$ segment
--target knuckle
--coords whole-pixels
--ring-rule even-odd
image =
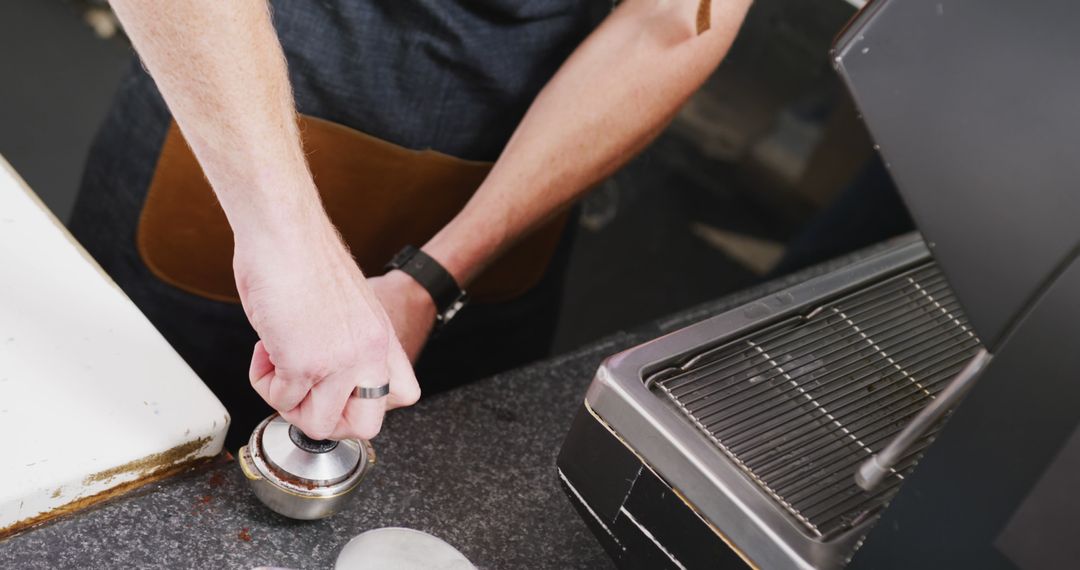
[[[312,362],[311,358],[305,358],[297,351],[295,350],[291,349],[280,351],[276,356],[276,360],[277,368],[282,376],[291,380],[304,379],[308,378],[308,372]]]
[[[304,429],[300,425],[300,419],[297,413],[293,410],[287,410],[283,411],[279,411],[279,415],[287,422],[293,425],[295,425],[302,430]]]
[[[418,402],[421,396],[421,390],[418,384],[414,383],[402,390],[399,396],[400,402],[405,406],[411,406]]]
[[[280,376],[275,379],[275,384],[269,387],[267,394],[267,402],[277,409],[296,407],[310,390],[314,384],[306,378],[301,376],[290,375],[288,376]]]
[[[310,353],[304,357],[300,357],[296,356],[290,357],[282,367],[286,370],[285,374],[290,381],[308,386],[313,385],[328,374],[331,367],[328,362],[328,359]]]
[[[382,425],[382,421],[371,421],[374,419],[360,415],[356,415],[348,418],[348,428],[350,432],[350,437],[366,440],[372,439],[380,433]]]
[[[366,440],[370,440],[375,438],[379,434],[381,430],[381,426],[376,426],[374,427],[366,427],[356,430],[355,434],[358,439]]]
[[[329,375],[334,366],[325,360],[319,359],[310,359],[303,364],[299,369],[299,375],[312,384],[316,383]]]

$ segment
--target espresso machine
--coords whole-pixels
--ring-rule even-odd
[[[832,55],[920,232],[879,246],[874,254],[609,358],[599,369],[558,456],[558,478],[575,508],[620,568],[1030,569],[1078,567],[1080,558],[1080,361],[1080,190],[1080,33],[1080,5],[1070,0],[871,0],[838,36]]]

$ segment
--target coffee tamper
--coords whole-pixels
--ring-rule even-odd
[[[239,450],[239,463],[256,496],[273,511],[293,519],[312,520],[330,516],[340,509],[375,463],[374,449],[369,441],[349,439],[338,441],[312,439],[275,413],[260,423],[253,432],[247,445]]]

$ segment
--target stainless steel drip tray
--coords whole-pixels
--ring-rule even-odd
[[[667,483],[678,490],[723,537],[756,566],[767,568],[842,568],[933,437],[932,433],[919,442],[879,488],[867,493],[855,486],[854,473],[860,463],[876,453],[953,378],[981,346],[947,284],[918,236],[910,236],[882,253],[612,357],[601,368],[586,398],[588,406]]]

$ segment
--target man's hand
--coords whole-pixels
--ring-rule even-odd
[[[291,220],[289,225],[261,232],[257,241],[238,242],[234,262],[237,283],[245,311],[261,339],[255,348],[249,377],[254,388],[274,408],[313,439],[372,438],[379,432],[385,410],[412,404],[419,398],[419,388],[404,351],[395,337],[388,316],[332,227],[319,216],[310,221]],[[356,386],[376,387],[390,382],[390,396],[374,400],[349,397]]]
[[[394,270],[383,276],[371,278],[367,281],[378,297],[391,321],[398,340],[410,361],[414,363],[428,340],[434,325],[436,309],[430,294],[410,276],[399,270]]]

